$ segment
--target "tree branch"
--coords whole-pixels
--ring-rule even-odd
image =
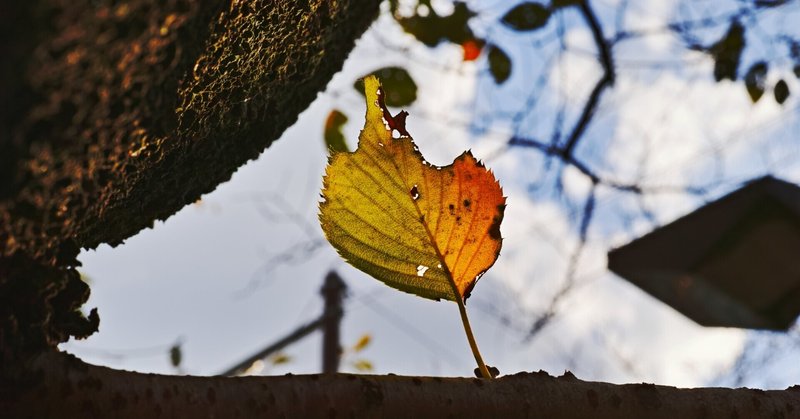
[[[275,0],[247,0],[224,2],[188,0],[106,2],[45,0],[0,7],[0,52],[10,51],[0,62],[0,75],[15,74],[10,80],[0,80],[0,154],[0,162],[0,258],[0,363],[8,347],[56,345],[72,336],[86,336],[98,327],[96,314],[87,323],[76,310],[88,297],[88,290],[75,269],[79,248],[93,248],[103,242],[114,246],[156,221],[165,219],[228,179],[237,168],[256,157],[294,123],[340,68],[357,39],[378,14],[378,0],[311,1]]]
[[[580,139],[587,128],[593,117],[598,105],[602,94],[605,90],[613,85],[616,77],[614,65],[611,50],[611,45],[605,38],[603,34],[602,28],[588,0],[579,2],[578,7],[580,12],[590,29],[598,51],[599,59],[603,69],[603,75],[593,89],[576,124],[573,128],[562,150],[564,157],[571,156]]]
[[[531,148],[535,149],[549,156],[553,156],[558,158],[564,163],[574,167],[583,174],[594,184],[601,185],[623,192],[632,193],[638,195],[649,193],[687,193],[693,195],[703,195],[708,192],[708,188],[704,187],[667,185],[655,185],[645,186],[635,183],[627,183],[605,178],[594,171],[583,161],[572,155],[566,155],[563,149],[557,146],[549,145],[535,139],[526,138],[515,136],[508,139],[508,145],[513,146]]]
[[[613,384],[581,381],[569,372],[555,378],[544,372],[519,373],[495,379],[382,376],[370,376],[342,374],[234,378],[171,376],[135,373],[88,365],[69,355],[58,353],[48,353],[37,358],[26,371],[37,371],[3,389],[0,410],[10,417],[239,417],[243,416],[296,417],[492,417],[610,418],[628,417],[665,418],[688,417],[720,418],[741,417],[791,417],[800,412],[800,386],[781,391],[713,388],[685,389],[649,384]]]

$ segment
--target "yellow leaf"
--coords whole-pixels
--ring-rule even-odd
[[[368,334],[364,334],[358,341],[354,346],[353,349],[354,352],[359,352],[366,348],[371,342],[371,336]]]
[[[374,369],[373,365],[370,361],[363,359],[359,359],[352,364],[355,369],[359,371],[366,372],[372,371]]]
[[[273,365],[280,365],[285,364],[291,362],[291,357],[288,355],[282,353],[278,353],[273,356],[270,360]]]
[[[364,79],[367,108],[365,125],[355,152],[339,152],[332,155],[326,171],[320,207],[320,221],[326,236],[342,257],[357,268],[395,288],[430,299],[465,300],[481,275],[494,264],[501,248],[500,225],[505,205],[501,187],[491,173],[467,151],[455,159],[451,165],[438,167],[426,162],[405,128],[406,111],[392,117],[383,103],[385,95],[377,78],[370,76]],[[393,138],[393,130],[399,134],[399,138]]]

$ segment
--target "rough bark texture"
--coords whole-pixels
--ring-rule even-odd
[[[97,329],[97,314],[84,320],[76,310],[88,297],[88,290],[74,270],[78,250],[104,243],[115,245],[156,221],[166,218],[228,179],[241,164],[255,157],[293,123],[339,69],[355,41],[374,19],[379,5],[377,0],[238,0],[226,1],[170,0],[160,1],[33,0],[21,2],[4,2],[0,8],[0,180],[0,348],[6,353],[52,346],[72,336],[85,336]]]
[[[49,354],[34,361],[25,369],[26,387],[18,391],[17,402],[4,405],[0,398],[0,410],[14,417],[118,417],[181,417],[210,418],[263,417],[334,418],[338,417],[465,418],[727,418],[795,418],[800,416],[800,387],[796,386],[785,391],[709,388],[687,390],[649,384],[633,384],[619,385],[582,381],[567,373],[559,378],[543,373],[521,373],[496,379],[383,376],[363,376],[344,374],[230,378],[224,377],[187,377],[140,374],[87,365],[65,354]]]

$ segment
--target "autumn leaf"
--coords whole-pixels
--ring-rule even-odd
[[[357,150],[353,153],[334,153],[327,168],[320,211],[320,221],[327,238],[343,257],[354,266],[391,286],[426,298],[454,300],[467,298],[476,281],[496,261],[501,245],[499,228],[505,204],[501,188],[492,174],[467,151],[447,167],[437,167],[426,162],[404,127],[405,111],[393,117],[383,105],[383,92],[376,78],[369,77],[364,80],[368,107],[365,126],[361,133]],[[400,133],[400,138],[392,138],[393,129]]]
[[[360,337],[360,338],[357,343],[353,346],[353,351],[355,352],[359,352],[365,349],[371,342],[371,335],[369,334],[365,334]]]
[[[359,359],[352,363],[353,366],[356,370],[364,372],[369,372],[373,370],[374,369],[373,365],[370,361],[363,359]]]
[[[455,159],[451,165],[439,167],[426,162],[405,128],[406,111],[392,116],[384,105],[384,92],[377,78],[369,75],[364,81],[367,109],[365,125],[356,151],[335,153],[331,156],[324,180],[319,218],[326,237],[343,258],[357,268],[392,287],[426,298],[452,300],[458,303],[465,329],[478,363],[482,365],[466,316],[464,303],[479,278],[494,264],[501,247],[500,225],[505,206],[502,190],[492,173],[488,170],[467,151]],[[483,376],[491,378],[487,371]]]
[[[476,60],[479,56],[482,49],[484,45],[483,41],[475,39],[470,39],[462,43],[463,55],[463,61],[472,61]]]

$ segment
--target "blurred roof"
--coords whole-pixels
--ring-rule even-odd
[[[609,252],[608,261],[609,269],[703,326],[714,326],[782,330],[788,329],[800,313],[800,189],[797,185],[768,176],[748,182],[739,189],[703,207],[624,246]]]

